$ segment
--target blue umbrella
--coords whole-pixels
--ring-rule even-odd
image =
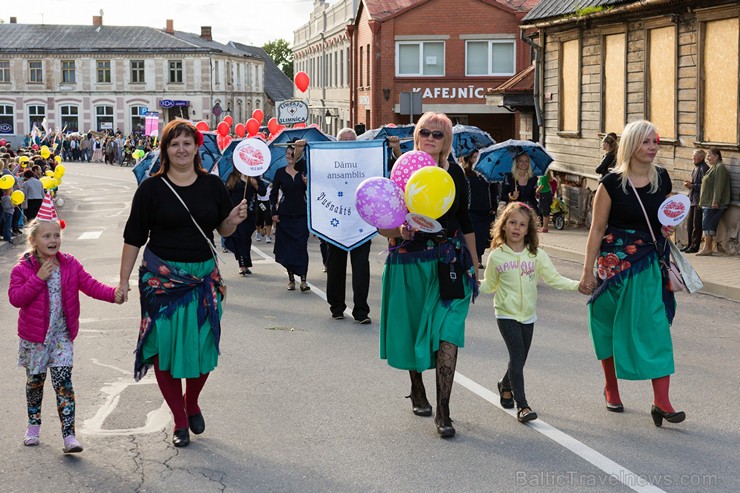
[[[409,125],[391,126],[385,126],[375,129],[369,130],[360,136],[359,136],[357,140],[383,140],[390,136],[397,136],[400,140],[401,153],[412,151],[414,146],[413,137],[415,126],[414,124],[407,124]],[[388,148],[388,159],[392,153],[392,149]]]
[[[159,156],[160,153],[158,149],[153,151],[148,152],[144,157],[132,170],[137,180],[137,184],[141,184],[142,181],[158,170],[160,165]]]
[[[476,150],[479,150],[493,145],[497,142],[488,133],[475,126],[456,124],[453,128],[452,152],[455,157],[458,158],[467,156]]]
[[[504,175],[511,172],[514,156],[523,151],[529,155],[533,173],[536,176],[543,175],[554,158],[539,144],[531,141],[513,140],[508,140],[480,150],[480,155],[475,170],[490,182],[500,182],[504,180]]]
[[[324,133],[320,130],[314,127],[285,129],[281,132],[268,144],[271,154],[271,163],[269,167],[263,175],[263,179],[272,182],[277,170],[287,165],[285,154],[287,147],[274,145],[277,144],[284,144],[296,140],[306,140],[308,143],[335,140],[334,138]]]

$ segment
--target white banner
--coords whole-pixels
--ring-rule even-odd
[[[360,217],[355,208],[355,193],[359,184],[367,178],[386,176],[385,140],[371,141],[333,141],[309,143],[306,148],[308,181],[308,225],[311,232],[323,239],[347,251],[351,250],[364,243],[377,234],[377,229],[368,224]]]

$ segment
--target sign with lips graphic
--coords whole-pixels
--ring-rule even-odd
[[[676,226],[682,222],[687,217],[690,206],[690,201],[687,195],[677,194],[666,199],[660,206],[658,212],[658,217],[661,224],[665,226]]]
[[[407,223],[420,231],[428,233],[435,233],[442,230],[441,224],[436,220],[424,215],[410,212],[406,216]]]
[[[259,139],[253,138],[249,138],[241,141],[233,151],[233,162],[238,171],[247,176],[252,177],[256,177],[261,175],[266,171],[270,164],[271,160],[271,154],[267,145]]]

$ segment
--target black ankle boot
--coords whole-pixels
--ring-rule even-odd
[[[410,371],[411,381],[411,394],[406,398],[410,398],[412,402],[412,410],[415,415],[427,417],[432,415],[432,408],[426,396],[423,381],[421,377],[421,373],[413,371]]]

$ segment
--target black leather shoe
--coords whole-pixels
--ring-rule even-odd
[[[692,247],[694,248],[689,248],[683,251],[686,253],[691,254],[696,253],[700,250],[699,249],[698,247]]]
[[[624,407],[622,403],[617,404],[613,404],[609,402],[606,398],[606,389],[604,389],[604,396],[607,410],[611,412],[613,412],[620,413],[624,411]]]
[[[415,402],[414,394],[405,397],[412,399],[412,409],[413,413],[417,416],[427,417],[432,415],[432,406],[428,401],[425,396],[420,398],[420,402]]]
[[[521,423],[525,423],[531,421],[536,420],[538,417],[537,413],[532,411],[530,407],[526,407],[518,409],[517,414],[517,420]]]
[[[203,433],[205,429],[205,422],[202,413],[199,412],[198,414],[188,417],[189,427],[190,431],[197,435]]]
[[[503,387],[502,381],[497,382],[497,387],[500,397],[500,403],[503,408],[510,409],[514,407],[514,401],[513,396],[508,398],[504,398],[503,395],[504,392],[508,392],[511,393],[511,389],[507,389]]]
[[[441,438],[449,438],[454,436],[456,432],[455,428],[452,425],[452,420],[448,418],[447,420],[439,420],[435,419],[435,424],[437,428],[437,431]]]
[[[651,409],[651,413],[654,423],[657,428],[662,426],[663,419],[671,423],[679,423],[684,421],[686,417],[685,412],[681,411],[668,413],[663,411],[659,408],[657,406],[653,405]]]
[[[688,246],[685,246],[679,249],[681,252],[685,252],[690,249],[690,245],[686,245]]]
[[[173,445],[176,447],[187,447],[190,442],[190,437],[189,432],[187,428],[180,429],[175,429],[173,437]]]

